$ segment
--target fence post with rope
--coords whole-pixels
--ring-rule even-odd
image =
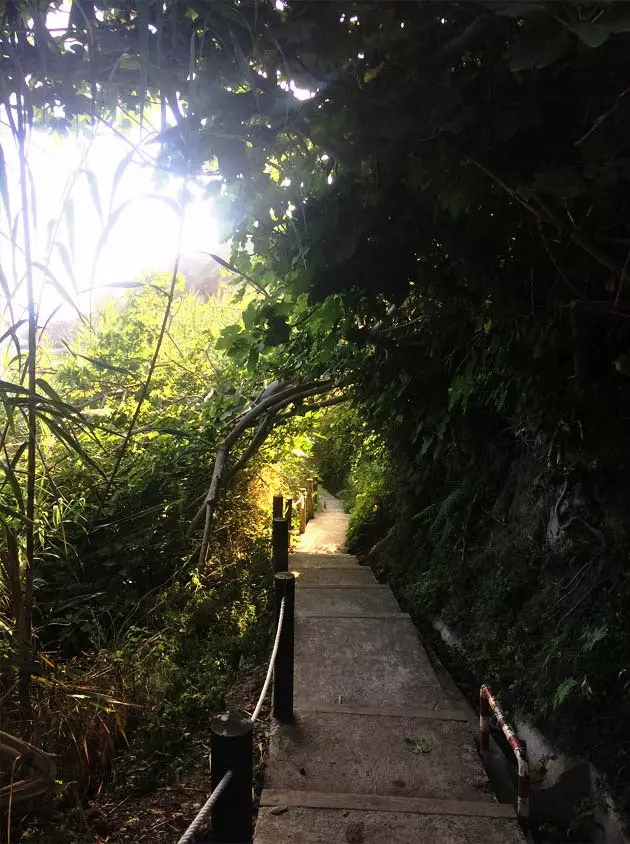
[[[291,572],[280,572],[275,574],[274,580],[275,594],[275,609],[277,636],[277,651],[273,673],[272,714],[275,719],[281,723],[291,723],[293,719],[294,652],[295,602],[295,575]]]
[[[308,518],[307,509],[307,492],[305,488],[300,488],[300,502],[299,515],[300,519],[299,528],[299,533],[302,534],[305,532]]]
[[[259,716],[273,678],[273,716],[282,723],[290,723],[293,718],[295,576],[287,571],[275,574],[275,605],[276,633],[267,673],[261,693],[251,717],[240,711],[224,713],[213,719],[211,726],[211,795],[177,844],[192,844],[211,818],[212,840],[226,844],[251,844],[253,833],[253,801],[252,790],[254,765],[253,750],[253,726]]]
[[[289,538],[288,543],[290,548],[291,540],[292,529],[293,515],[293,498],[289,496],[286,500],[284,515],[288,523]]]
[[[273,495],[272,516],[275,520],[275,518],[283,518],[284,512],[284,500],[282,495]]]
[[[274,573],[279,572],[286,572],[288,568],[289,532],[289,524],[287,518],[274,518],[272,530],[272,549],[273,567]]]
[[[253,722],[244,712],[224,713],[211,721],[211,787],[214,793],[226,776],[230,775],[219,798],[213,803],[211,811],[211,825],[213,840],[227,844],[244,844],[252,841],[253,833],[253,806],[252,797],[253,775]]]

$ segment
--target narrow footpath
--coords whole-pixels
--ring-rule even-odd
[[[337,499],[322,491],[319,498],[325,508],[311,521],[290,558],[290,569],[296,572],[295,724],[273,727],[254,844],[510,844],[524,844],[513,809],[496,801],[477,753],[467,719],[439,683],[408,614],[402,613],[389,587],[378,584],[370,570],[357,564],[356,558],[342,552],[348,520]]]

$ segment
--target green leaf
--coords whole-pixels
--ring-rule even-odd
[[[221,335],[216,341],[215,346],[217,349],[227,351],[231,350],[238,338],[244,335],[239,325],[230,325],[221,329]]]
[[[587,22],[577,22],[568,24],[567,29],[575,34],[583,43],[592,48],[596,48],[602,45],[608,38],[610,34],[610,30],[605,26],[600,25]]]
[[[54,407],[62,412],[72,415],[78,415],[77,409],[62,399],[53,387],[43,378],[40,377],[35,380],[37,385],[51,400]]]
[[[19,354],[20,345],[19,344],[19,338],[17,334],[18,329],[23,325],[27,324],[27,319],[22,319],[15,324],[10,326],[0,337],[0,344],[10,336],[13,338],[13,339]]]
[[[565,168],[558,168],[540,173],[536,174],[534,184],[534,189],[565,199],[573,199],[581,195],[585,192],[585,184],[580,172],[567,167]]]
[[[630,32],[630,9],[627,4],[611,4],[598,19],[598,24],[614,34],[621,33]]]
[[[75,227],[74,204],[72,197],[68,197],[64,205],[64,214],[70,247],[70,252],[74,257],[75,251]]]
[[[76,357],[81,358],[89,362],[97,368],[97,369],[110,371],[138,378],[137,374],[128,369],[114,365],[103,359],[79,353],[74,353]]]
[[[377,78],[380,74],[384,67],[384,63],[382,62],[377,66],[370,69],[364,74],[364,83],[367,84]]]
[[[9,227],[11,227],[11,215],[10,200],[6,164],[3,150],[0,144],[0,193],[7,217]]]
[[[584,643],[583,651],[587,652],[591,652],[596,646],[598,644],[606,639],[608,635],[608,628],[606,624],[593,628],[588,629],[582,634],[581,639]]]
[[[27,448],[28,444],[26,442],[22,442],[17,449],[15,453],[12,457],[9,463],[1,462],[5,473],[5,481],[3,484],[8,482],[11,487],[14,496],[21,511],[25,511],[21,482],[16,472],[16,468],[22,455]]]
[[[92,200],[102,223],[103,220],[103,212],[97,180],[95,175],[91,170],[85,169],[80,170],[86,177]]]
[[[570,678],[563,681],[557,688],[553,697],[553,708],[556,709],[562,705],[578,686],[578,682],[574,678]]]
[[[77,289],[77,285],[71,258],[67,248],[63,243],[57,241],[55,245],[67,274],[70,279],[76,292]]]
[[[117,166],[112,183],[112,188],[110,198],[110,204],[109,217],[111,217],[114,200],[120,182],[133,159],[135,153],[135,149],[123,157]]]
[[[423,738],[418,739],[404,738],[405,744],[411,753],[415,755],[423,755],[431,753],[435,745],[435,741],[432,737],[431,739]]]
[[[287,342],[290,336],[290,328],[285,317],[278,315],[274,315],[269,318],[267,331],[265,335],[265,344],[268,346],[276,346],[281,345]]]
[[[441,192],[439,197],[440,203],[445,210],[449,213],[453,220],[457,220],[466,209],[468,204],[468,196],[464,193],[456,186],[450,186]]]
[[[570,40],[565,30],[556,33],[542,32],[525,32],[515,40],[508,54],[510,60],[509,64],[511,71],[521,71],[545,68],[563,55],[570,46]]]
[[[243,312],[242,316],[243,322],[245,327],[248,331],[252,329],[258,320],[259,314],[258,310],[254,302],[250,302],[247,307]]]
[[[74,434],[68,428],[61,425],[48,416],[42,414],[40,418],[53,434],[73,452],[80,457],[83,462],[97,472],[100,477],[106,478],[106,475],[100,467],[87,453]]]
[[[78,307],[74,299],[65,288],[57,279],[47,266],[41,263],[33,260],[32,265],[44,273],[47,280],[67,303],[75,310],[81,321],[85,324],[85,319]]]

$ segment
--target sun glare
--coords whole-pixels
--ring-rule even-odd
[[[158,174],[150,159],[156,146],[140,147],[141,154],[130,154],[138,138],[123,139],[107,129],[93,138],[60,136],[35,130],[31,136],[27,153],[32,211],[33,258],[36,262],[40,305],[40,319],[45,320],[59,307],[58,318],[69,319],[74,306],[84,313],[88,312],[103,294],[122,289],[125,284],[152,273],[172,269],[180,246],[180,254],[227,251],[219,242],[219,228],[211,200],[205,198],[203,188],[195,183],[187,184],[185,192],[182,180],[166,174]],[[13,279],[14,296],[11,303],[15,312],[25,305],[25,294],[20,281],[24,269],[11,253],[12,234],[3,213],[1,258],[6,277]],[[18,208],[18,159],[11,138],[3,135],[0,139],[6,160],[10,194],[15,197],[14,208]],[[181,244],[178,206],[185,210]]]

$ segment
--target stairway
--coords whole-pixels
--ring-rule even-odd
[[[348,521],[338,500],[323,491],[319,496],[325,507],[310,524],[289,561],[297,580],[296,595],[294,725],[274,725],[255,835],[255,844],[510,844],[524,844],[512,807],[496,801],[477,753],[467,717],[441,687],[409,616],[402,613],[389,587],[378,584],[370,569],[360,567],[354,557],[342,552]]]

